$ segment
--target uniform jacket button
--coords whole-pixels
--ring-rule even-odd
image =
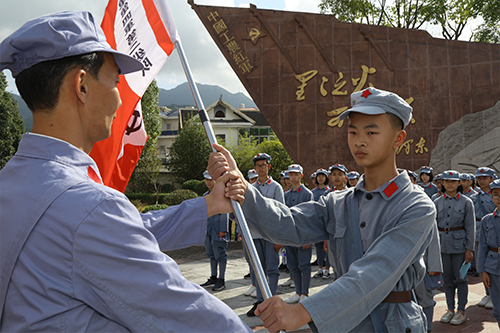
[[[363,228],[367,225],[366,224],[365,222],[361,222],[360,227]]]
[[[368,193],[366,196],[367,199],[370,200],[374,197],[373,196],[371,193]]]
[[[411,333],[411,328],[406,328],[405,332],[407,333]]]

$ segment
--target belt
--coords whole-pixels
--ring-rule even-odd
[[[411,291],[404,291],[402,292],[392,292],[381,302],[384,303],[404,303],[411,302],[412,298],[412,294]]]
[[[462,230],[466,229],[462,226],[463,227],[446,228],[442,228],[438,227],[438,230],[441,231],[447,232],[452,231]]]
[[[497,248],[493,247],[489,247],[490,252],[491,251],[500,253],[500,247]]]

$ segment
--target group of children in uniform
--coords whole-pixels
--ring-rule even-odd
[[[499,305],[500,263],[493,258],[498,259],[499,253],[498,248],[500,244],[499,220],[495,218],[500,204],[498,197],[500,193],[500,183],[493,169],[486,167],[479,167],[474,174],[460,173],[454,170],[449,170],[434,176],[432,167],[424,166],[420,168],[420,174],[418,178],[416,173],[408,171],[412,181],[420,186],[433,201],[436,207],[436,218],[441,254],[436,253],[438,248],[429,246],[428,256],[433,259],[440,254],[442,264],[442,270],[435,264],[432,268],[428,265],[428,273],[434,275],[442,274],[442,280],[446,298],[447,310],[439,321],[456,325],[463,324],[467,319],[465,312],[465,307],[468,301],[468,280],[467,275],[478,276],[481,272],[486,294],[478,304],[478,306],[493,310],[494,317],[500,322]],[[426,304],[430,310],[427,314],[428,322],[428,328],[432,330],[432,311],[435,303],[432,299],[432,293],[418,297],[421,304]],[[455,311],[455,292],[458,298],[457,311]],[[425,313],[426,306],[422,305]]]

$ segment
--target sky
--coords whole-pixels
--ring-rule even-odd
[[[241,92],[249,96],[245,89],[199,19],[186,0],[165,0],[176,22],[177,29],[179,34],[194,77],[198,83],[214,85],[218,85],[233,93]],[[53,12],[65,10],[88,10],[95,16],[97,21],[101,22],[108,0],[0,0],[0,42],[30,19]],[[321,0],[195,0],[195,4],[249,8],[250,2],[263,9],[269,9],[318,13]],[[159,87],[165,89],[171,89],[187,81],[175,49],[156,78]],[[9,70],[5,70],[9,86],[7,90],[11,92],[18,93]],[[439,29],[427,28],[434,37],[440,37]],[[467,40],[467,31],[463,38]]]
[[[249,95],[194,11],[186,0],[165,0],[176,22],[177,29],[195,80],[203,84],[218,85],[233,93],[241,92],[248,96]],[[108,0],[0,0],[0,41],[4,39],[19,28],[27,21],[33,18],[50,13],[65,10],[86,10],[92,12],[98,22],[101,22]],[[249,8],[249,2],[255,4],[258,8],[319,13],[319,0],[195,0],[195,4]],[[171,89],[187,81],[175,49],[155,79],[159,87],[165,89]],[[8,80],[8,91],[18,93],[9,70],[5,70]]]

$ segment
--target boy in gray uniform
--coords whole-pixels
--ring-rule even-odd
[[[256,312],[270,331],[293,330],[309,323],[313,331],[328,332],[373,332],[377,331],[400,332],[425,332],[427,328],[425,317],[420,306],[411,301],[411,292],[422,279],[426,271],[422,257],[430,242],[432,229],[435,223],[435,207],[427,195],[412,185],[406,171],[398,172],[395,162],[396,151],[406,139],[406,133],[403,129],[411,120],[412,109],[400,96],[371,87],[351,95],[352,108],[341,114],[341,120],[349,117],[348,142],[351,152],[358,165],[364,167],[364,174],[356,186],[345,191],[332,192],[317,202],[312,201],[300,204],[291,208],[263,197],[254,189],[248,186],[242,207],[251,229],[272,241],[297,246],[330,239],[341,277],[324,289],[294,305],[287,304],[277,297],[273,297],[260,304]],[[229,152],[219,145],[213,145],[221,153],[212,153],[209,163],[211,174],[221,174],[227,170],[236,170],[237,166]],[[229,191],[237,185],[229,184]]]
[[[270,288],[272,295],[276,295],[277,288],[279,277],[279,256],[278,252],[282,245],[276,245],[252,233],[252,237],[265,273],[269,280]],[[265,153],[259,153],[253,158],[254,168],[258,174],[257,180],[253,185],[263,196],[284,203],[284,193],[282,187],[268,175],[271,165],[271,156]],[[251,317],[255,316],[254,312],[257,307],[264,299],[260,288],[256,288],[257,300],[252,307],[246,314]],[[253,269],[251,269],[252,280],[256,280]]]
[[[475,176],[477,184],[476,191],[478,192],[471,198],[474,202],[476,222],[476,230],[481,230],[481,221],[484,216],[493,212],[496,207],[491,197],[490,183],[494,180],[495,171],[487,167],[479,167],[476,171]],[[489,309],[493,309],[493,304],[491,301],[489,288],[485,287],[486,294],[477,305]],[[475,249],[477,250],[479,243],[479,234],[476,234],[476,240]],[[477,269],[476,259],[472,261],[472,266]]]
[[[214,285],[211,290],[218,291],[225,289],[225,274],[227,263],[227,256],[226,252],[228,245],[229,214],[217,214],[208,218],[207,223],[207,232],[205,240],[205,245],[207,257],[210,259],[211,275],[209,279],[204,283],[200,285],[204,287]],[[203,194],[203,196],[208,195],[214,186],[214,182],[208,172],[207,170],[203,174],[208,191]],[[219,269],[219,276],[217,279],[217,269]]]
[[[500,207],[500,180],[495,180],[490,184],[491,196],[496,207],[494,212],[483,217],[481,227],[478,254],[478,269],[482,274],[482,279],[484,284],[490,291],[490,296],[493,307],[493,314],[497,321],[500,328],[500,265],[498,264],[500,260]]]

